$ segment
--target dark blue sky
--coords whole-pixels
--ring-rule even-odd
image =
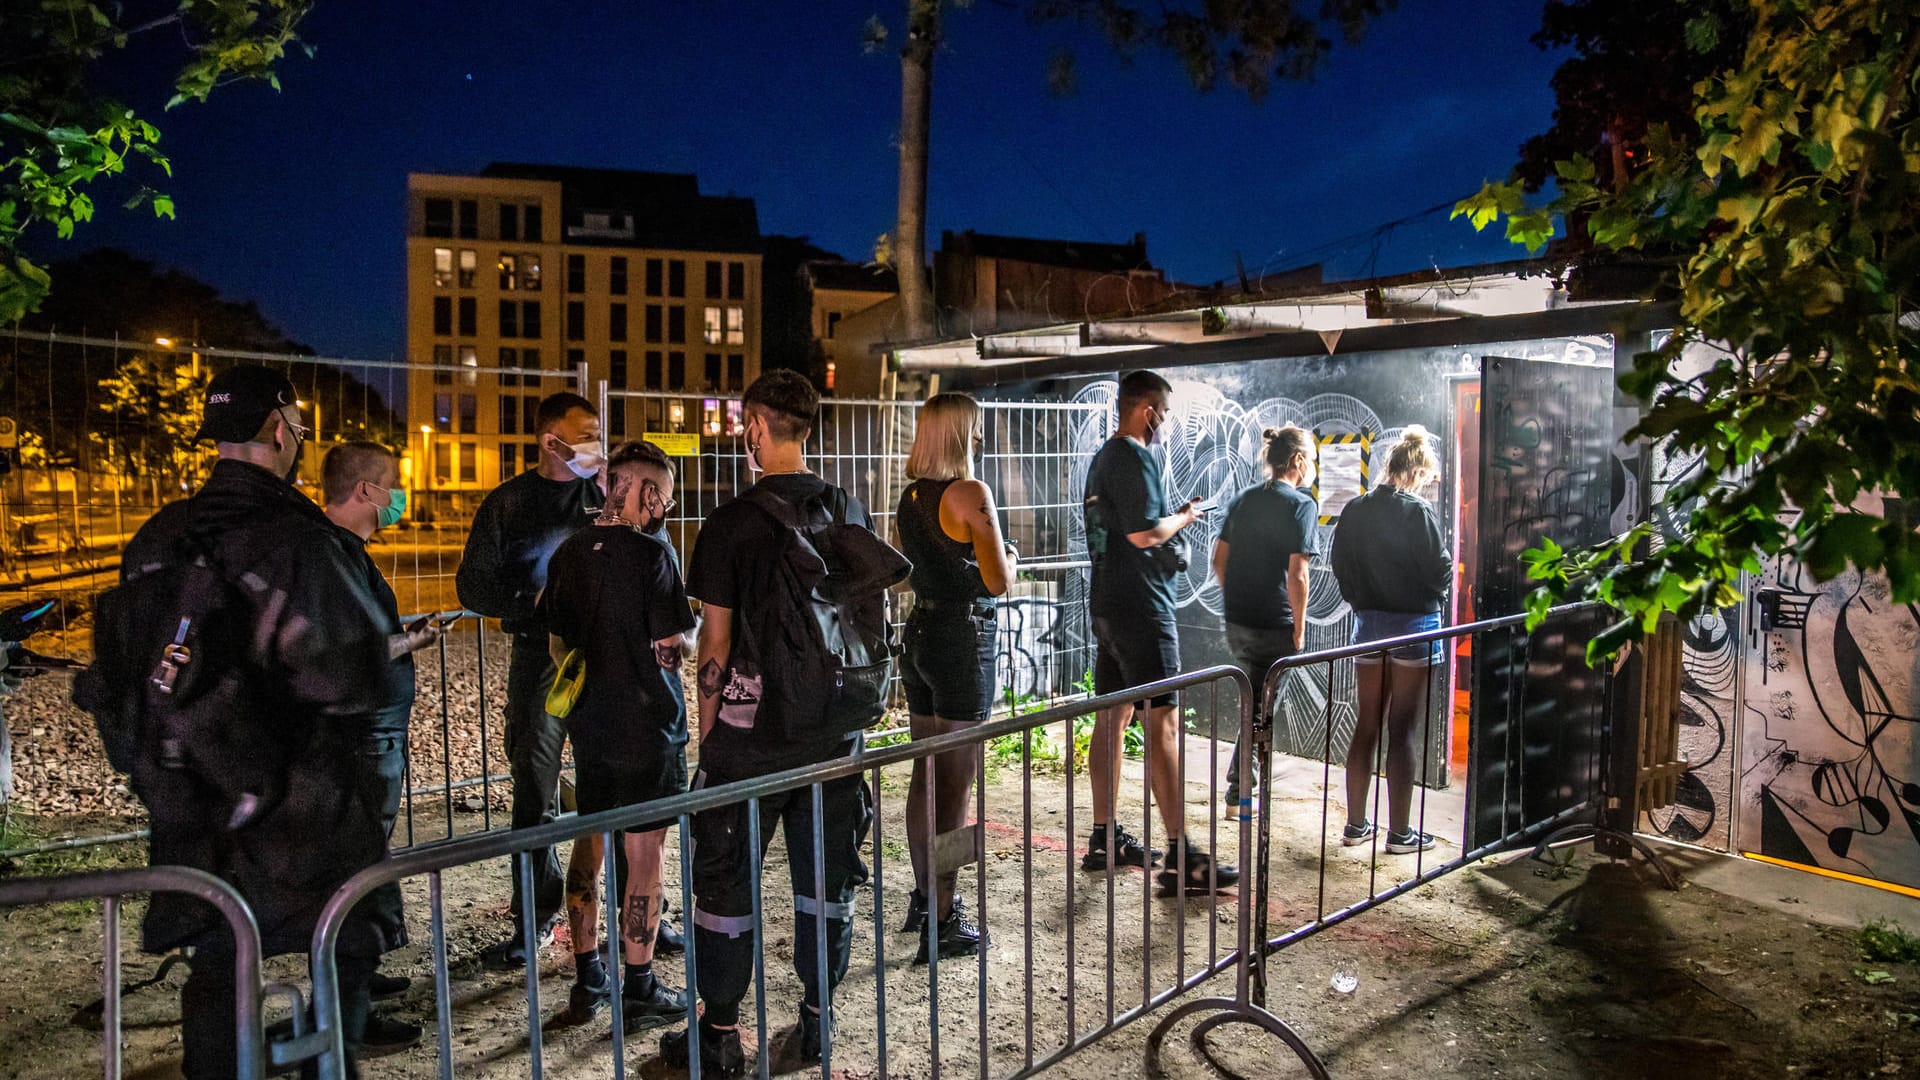
[[[899,79],[897,55],[861,52],[861,24],[877,12],[898,31],[900,0],[821,0],[524,4],[523,0],[374,4],[321,0],[303,33],[319,54],[287,62],[279,95],[259,85],[231,88],[160,118],[175,169],[176,222],[107,208],[68,245],[36,244],[45,257],[111,243],[207,280],[235,299],[253,299],[290,334],[329,354],[384,358],[403,351],[403,201],[408,171],[470,172],[495,159],[696,172],[705,191],[754,197],[763,232],[802,235],[853,258],[866,258],[894,215]],[[1090,33],[1066,25],[1035,29],[1019,13],[985,2],[952,14],[935,70],[929,245],[946,229],[1119,241],[1145,230],[1151,259],[1184,281],[1232,278],[1237,252],[1252,274],[1323,258],[1340,277],[1501,258],[1520,253],[1439,214],[1394,232],[1385,245],[1338,240],[1464,194],[1509,169],[1520,141],[1549,124],[1554,57],[1531,46],[1542,0],[1402,0],[1357,49],[1338,48],[1317,82],[1280,85],[1258,106],[1232,90],[1196,94],[1170,59],[1153,52],[1123,64]],[[1046,58],[1061,44],[1079,52],[1078,94],[1056,99],[1045,91]]]

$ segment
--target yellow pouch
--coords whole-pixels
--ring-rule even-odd
[[[545,711],[556,718],[566,718],[577,702],[584,685],[584,653],[578,648],[569,651],[557,669],[554,681],[545,699]]]

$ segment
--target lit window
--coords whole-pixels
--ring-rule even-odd
[[[705,322],[703,339],[706,344],[721,344],[723,339],[722,322],[722,314],[721,309],[713,307],[706,307],[704,311]]]
[[[830,360],[826,362],[825,373],[825,388],[829,391],[835,390],[836,374],[836,363]]]
[[[735,436],[742,434],[744,430],[742,402],[737,399],[731,399],[726,402],[726,435]]]
[[[451,430],[453,403],[453,395],[449,393],[435,393],[434,398],[434,404],[433,425],[436,431],[445,433]]]
[[[519,289],[519,261],[516,255],[503,252],[499,256],[498,266],[499,276],[499,288],[504,291],[511,291]]]
[[[435,286],[443,288],[451,287],[454,281],[453,264],[453,250],[448,248],[433,248],[433,281]]]
[[[726,343],[732,345],[741,345],[745,343],[744,320],[744,309],[740,307],[727,307],[726,312]]]
[[[459,357],[458,362],[461,367],[475,370],[461,372],[460,376],[461,386],[475,386],[477,382],[477,369],[478,365],[476,348],[471,345],[461,345],[459,349]]]
[[[670,430],[675,433],[683,432],[685,421],[685,411],[684,402],[676,399],[670,402],[668,410],[668,417]]]
[[[524,253],[520,256],[522,288],[526,291],[541,291],[541,263],[539,255],[535,253]]]
[[[720,404],[717,399],[705,399],[703,403],[702,416],[702,431],[709,436],[716,436],[721,433],[722,427]]]
[[[461,249],[459,253],[459,275],[458,280],[460,288],[470,288],[474,287],[477,270],[477,252],[472,249]]]

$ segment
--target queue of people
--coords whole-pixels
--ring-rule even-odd
[[[593,404],[572,392],[547,396],[537,412],[540,466],[494,489],[479,508],[456,581],[462,604],[501,622],[513,641],[504,710],[515,829],[553,820],[567,802],[584,815],[670,796],[688,789],[689,712],[679,673],[689,651],[696,661],[698,789],[857,753],[861,731],[882,720],[892,668],[883,590],[903,582],[913,598],[898,664],[915,740],[967,729],[989,718],[998,689],[996,604],[1020,566],[978,465],[984,413],[967,394],[936,394],[920,410],[895,519],[894,550],[875,536],[867,508],[811,471],[805,451],[821,402],[804,376],[768,371],[743,396],[745,456],[757,482],[706,517],[686,573],[665,531],[678,477],[673,460],[648,441],[604,449]],[[153,819],[152,861],[198,866],[233,882],[254,907],[269,954],[304,949],[320,907],[345,878],[384,857],[402,790],[416,652],[441,632],[431,619],[403,627],[393,595],[364,546],[406,511],[394,455],[375,443],[336,445],[323,463],[324,513],[290,486],[306,433],[288,380],[267,368],[239,367],[212,380],[202,434],[221,458],[200,494],[162,510],[128,545],[120,600],[104,598],[96,675],[77,696],[122,754]],[[554,851],[531,852],[530,892],[512,874],[512,915],[530,914],[545,942],[564,912],[575,953],[569,1011],[585,1022],[607,1007],[617,978],[628,1033],[673,1024],[696,993],[703,1007],[696,1027],[663,1035],[663,1057],[723,1077],[745,1070],[738,1015],[753,974],[752,888],[775,828],[783,830],[794,903],[793,968],[804,990],[791,1040],[801,1062],[820,1060],[826,1003],[846,973],[874,795],[860,775],[760,801],[756,851],[744,802],[692,815],[690,928],[699,958],[686,991],[658,977],[653,957],[684,947],[665,916],[665,822],[620,834],[615,847],[619,972],[600,939],[601,838],[577,840],[564,876]],[[1208,511],[1198,498],[1170,505],[1154,445],[1171,415],[1171,385],[1151,371],[1121,377],[1116,432],[1091,460],[1084,486],[1097,694],[1162,683],[1181,672],[1174,585],[1190,558],[1182,534]],[[1264,433],[1266,480],[1232,499],[1208,562],[1224,593],[1229,648],[1257,686],[1272,662],[1304,648],[1310,562],[1320,557],[1311,434],[1291,426]],[[1098,713],[1089,759],[1093,812],[1082,869],[1153,869],[1164,888],[1214,892],[1240,880],[1187,831],[1175,695],[1158,691]],[[1435,627],[1450,572],[1433,509],[1414,494],[1438,469],[1424,432],[1412,428],[1391,453],[1387,484],[1346,506],[1330,557],[1361,642]],[[906,815],[914,881],[902,930],[921,937],[916,963],[976,953],[989,935],[966,911],[934,839],[966,826],[978,755],[969,748],[914,761]],[[1375,835],[1365,811],[1377,741],[1387,739],[1388,852],[1431,847],[1408,823],[1420,689],[1438,646],[1361,664],[1359,722],[1348,764],[1349,845]],[[231,945],[217,923],[156,896],[146,926],[148,948],[195,948],[184,1008],[187,1077],[232,1075]],[[341,940],[342,1017],[350,1058],[412,1045],[419,1027],[373,1013],[371,1000],[406,990],[406,980],[379,974],[377,958],[406,940],[397,887],[363,901]],[[1141,716],[1149,787],[1160,812],[1164,849],[1147,846],[1117,819],[1122,734]],[[274,767],[250,787],[219,740],[192,741],[219,707],[273,711],[247,750]],[[154,603],[171,587],[182,618],[161,651],[108,616]],[[487,967],[517,967],[527,960],[517,927],[481,956]],[[227,609],[246,614],[244,634],[218,633]],[[576,767],[569,791],[560,765],[568,741]],[[1227,800],[1244,805],[1233,766]]]

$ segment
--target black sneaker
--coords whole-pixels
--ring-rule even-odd
[[[610,976],[596,986],[577,981],[570,987],[568,1013],[569,1019],[576,1023],[583,1024],[592,1020],[610,1001],[612,985]]]
[[[685,992],[667,986],[656,978],[650,993],[643,995],[628,993],[623,994],[622,1003],[624,1029],[626,1034],[633,1035],[671,1024],[686,1015],[687,1001]],[[703,1052],[703,1070],[706,1066],[706,1057]],[[737,1031],[734,1044],[738,1045]]]
[[[391,975],[376,972],[369,981],[370,998],[375,1001],[385,1001],[402,995],[411,987],[412,981],[409,977]]]
[[[668,956],[683,955],[685,951],[685,938],[682,932],[663,916],[658,923],[655,944],[655,956]]]
[[[479,957],[483,968],[496,971],[514,970],[524,968],[526,961],[523,935],[517,924],[511,936],[484,950]],[[556,920],[550,918],[540,926],[537,938],[539,947],[543,948],[551,944],[554,938]]]
[[[1114,852],[1112,863],[1116,866],[1146,867],[1157,864],[1164,854],[1160,849],[1146,849],[1137,838],[1116,824],[1112,826],[1114,834]],[[1088,849],[1081,862],[1084,871],[1105,870],[1109,864],[1109,854],[1107,846],[1107,828],[1096,828],[1090,835]]]
[[[917,887],[909,895],[906,917],[900,928],[899,933],[920,933],[924,930],[927,912],[927,898]]]
[[[1156,877],[1158,883],[1169,895],[1177,892],[1183,879],[1187,894],[1205,894],[1237,884],[1240,878],[1240,872],[1233,865],[1216,862],[1210,853],[1182,842],[1175,845],[1174,855]]]
[[[738,1029],[710,1032],[702,1031],[699,1039],[702,1077],[739,1077],[746,1073],[746,1061]],[[689,1032],[685,1029],[664,1033],[659,1043],[660,1055],[669,1067],[687,1071],[690,1065]]]
[[[821,1017],[803,1005],[800,1011],[799,1021],[794,1033],[794,1049],[799,1061],[808,1065],[820,1063],[822,1056],[822,1030]],[[832,1019],[837,1029],[838,1023],[837,1008]]]
[[[402,1052],[420,1043],[423,1029],[418,1025],[402,1021],[380,1013],[374,1013],[368,1017],[362,1037],[358,1045],[358,1056],[362,1058],[380,1057]]]
[[[941,959],[970,956],[975,954],[986,939],[985,933],[967,916],[957,898],[948,916],[940,921],[937,931],[939,954]],[[918,953],[914,962],[917,966],[929,963],[929,954],[923,925]]]
[[[1429,834],[1410,829],[1404,833],[1388,829],[1385,851],[1391,854],[1403,854],[1431,850],[1435,845],[1435,838]]]

